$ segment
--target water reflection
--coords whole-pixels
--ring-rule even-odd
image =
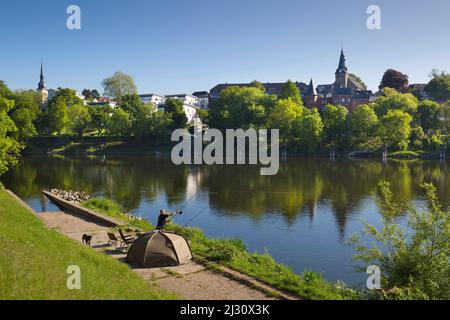
[[[385,180],[391,182],[396,199],[409,201],[421,196],[420,185],[424,182],[432,182],[436,184],[445,205],[449,201],[450,180],[447,173],[447,165],[432,161],[391,161],[384,165],[381,161],[341,159],[334,161],[324,159],[291,159],[282,164],[278,175],[269,177],[260,176],[258,167],[252,166],[173,166],[168,158],[138,157],[130,157],[105,159],[28,157],[23,159],[19,165],[3,178],[3,182],[21,196],[27,198],[39,195],[41,190],[47,188],[56,188],[86,191],[91,194],[101,194],[117,201],[127,210],[131,211],[137,209],[143,199],[156,199],[165,196],[169,206],[177,206],[200,191],[207,192],[210,206],[223,214],[232,215],[247,215],[257,221],[263,219],[267,215],[281,215],[288,225],[294,223],[299,216],[306,215],[313,221],[317,211],[317,204],[321,201],[328,201],[333,211],[339,229],[344,232],[347,220],[364,199],[374,194],[378,181]]]
[[[364,218],[376,224],[380,217],[373,198],[378,182],[384,180],[391,182],[396,199],[420,203],[424,196],[419,186],[424,182],[432,182],[436,185],[443,203],[447,208],[450,201],[450,178],[446,164],[435,161],[389,161],[340,159],[333,161],[326,159],[291,159],[281,164],[278,176],[261,177],[259,168],[254,166],[173,166],[169,158],[140,157],[94,158],[67,158],[25,157],[18,166],[1,178],[4,184],[20,195],[36,210],[44,211],[52,209],[52,204],[40,195],[41,190],[50,188],[71,189],[114,199],[126,209],[144,217],[152,219],[161,207],[176,209],[183,205],[188,198],[197,195],[179,222],[186,223],[198,212],[207,207],[206,213],[192,224],[202,228],[211,236],[237,237],[245,241],[251,250],[262,252],[267,248],[276,259],[289,265],[299,272],[307,268],[320,271],[330,280],[344,280],[351,284],[364,280],[360,277],[352,272],[352,250],[342,245],[342,239],[350,233],[360,230],[361,226],[359,219]]]

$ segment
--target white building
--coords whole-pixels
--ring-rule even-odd
[[[151,103],[155,105],[155,106],[159,106],[160,104],[164,104],[166,99],[165,97],[161,95],[151,94],[141,94],[143,95],[139,95],[141,101],[146,104],[149,103]]]
[[[163,95],[149,94],[139,94],[140,100],[144,103],[151,103],[156,106],[160,110],[164,110],[166,99],[174,99],[182,101],[184,110],[189,124],[199,120],[199,118],[197,110],[200,106],[200,99],[193,95],[185,94],[178,94],[162,96]]]
[[[193,95],[197,97],[199,100],[199,107],[206,110],[209,109],[209,100],[210,96],[208,92],[204,91],[197,91],[199,92],[194,92]]]

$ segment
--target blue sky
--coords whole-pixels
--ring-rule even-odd
[[[69,87],[81,90],[85,88],[101,88],[101,80],[119,70],[130,74],[134,77],[140,93],[191,93],[198,90],[209,90],[217,83],[247,82],[255,79],[265,82],[281,82],[289,79],[306,82],[313,78],[316,84],[333,83],[341,45],[345,48],[349,70],[359,75],[372,89],[376,89],[386,68],[394,68],[408,74],[411,82],[426,82],[433,67],[450,71],[450,0],[415,1],[397,0],[343,0],[339,1],[323,0],[308,1],[294,0],[90,0],[83,1],[67,0],[1,0],[0,25],[2,31],[0,57],[0,77],[13,89],[35,89],[39,80],[39,65],[42,57],[45,65],[46,82],[49,88]],[[68,30],[66,26],[66,8],[72,4],[80,5],[82,15],[82,30]],[[369,31],[366,26],[367,7],[372,4],[380,5],[382,14],[382,30]]]

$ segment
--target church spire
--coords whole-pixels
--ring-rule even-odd
[[[36,90],[43,90],[47,89],[46,86],[44,79],[43,66],[42,60],[41,62],[41,68],[40,77],[40,81],[38,85],[38,89]]]
[[[311,77],[311,80],[308,86],[307,92],[307,96],[317,96],[317,93],[313,83],[313,79]]]
[[[346,62],[345,56],[343,48],[342,47],[341,52],[339,63],[338,70],[336,71],[347,71]]]

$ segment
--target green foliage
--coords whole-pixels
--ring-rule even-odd
[[[350,143],[352,147],[357,150],[370,151],[376,151],[381,145],[376,140],[376,132],[379,122],[378,117],[372,107],[368,105],[361,105],[353,112],[348,114],[348,124],[350,132]]]
[[[356,82],[365,90],[367,90],[368,87],[367,86],[362,79],[358,76],[352,73],[349,73],[348,76]]]
[[[98,253],[93,249],[82,245],[44,226],[40,220],[31,214],[4,191],[0,191],[0,240],[2,247],[0,254],[0,299],[13,300],[124,300],[173,299],[177,297],[158,288],[151,286],[138,276],[125,265],[106,255]],[[67,269],[69,265],[78,265],[82,271],[82,290],[67,290]]]
[[[187,126],[187,122],[188,120],[185,113],[183,103],[181,100],[175,99],[167,99],[166,102],[166,106],[164,112],[168,114],[171,117],[172,121],[172,130],[180,129],[188,127]]]
[[[112,115],[107,119],[106,126],[107,130],[110,135],[121,136],[125,136],[129,134],[132,125],[132,121],[130,115],[125,111],[119,108],[117,108],[112,111]]]
[[[408,113],[413,116],[414,116],[417,111],[419,102],[417,98],[412,94],[409,93],[405,94],[400,93],[390,88],[384,88],[384,95],[376,100],[375,105],[375,110],[377,114],[380,118],[386,115],[389,110],[399,110]]]
[[[358,253],[355,258],[367,265],[379,265],[382,272],[382,289],[381,297],[387,299],[450,299],[450,212],[444,212],[437,198],[435,186],[425,183],[423,187],[426,193],[427,205],[427,210],[418,210],[408,205],[397,203],[394,199],[389,183],[383,181],[379,186],[377,201],[383,215],[383,229],[380,231],[366,222],[364,234],[374,240],[371,246],[363,242],[360,236],[354,235],[349,242],[357,249]],[[408,229],[401,228],[394,219],[407,210],[409,216]],[[361,271],[366,269],[362,266]]]
[[[18,140],[22,142],[36,135],[37,131],[35,126],[35,122],[40,113],[40,97],[38,92],[32,91],[19,91],[14,93],[15,106],[10,112],[10,116],[16,125],[17,129],[17,136]]]
[[[441,112],[441,108],[439,104],[430,100],[426,100],[419,103],[417,112],[416,121],[422,128],[426,133],[430,130],[435,130],[439,129]]]
[[[139,139],[147,139],[152,140],[156,142],[156,144],[170,140],[170,136],[171,132],[170,128],[174,128],[173,120],[170,114],[162,111],[157,111],[155,107],[151,104],[141,106],[136,115],[135,123],[133,126],[133,132],[135,136]]]
[[[443,100],[445,101],[450,99],[450,74],[443,71],[439,72],[438,70],[433,70],[431,76],[432,74],[432,79],[425,88],[425,92],[431,97],[436,100]]]
[[[137,94],[137,88],[132,77],[122,72],[118,71],[111,77],[107,78],[103,80],[102,84],[104,88],[104,93],[105,95],[114,99],[119,103],[121,102],[123,97],[127,95],[132,95]]]
[[[274,129],[279,129],[282,137],[282,142],[289,145],[293,142],[293,138],[292,134],[296,121],[301,118],[306,111],[302,104],[296,102],[290,98],[286,99],[278,100],[274,108],[271,109],[269,116],[269,126]]]
[[[111,113],[112,115],[113,110],[109,105],[105,105],[100,107],[98,106],[88,106],[88,111],[91,119],[90,128],[94,130],[97,130],[98,134],[99,137],[106,128],[107,120],[110,116]]]
[[[88,109],[89,108],[82,104],[78,104],[69,108],[68,112],[69,122],[69,128],[71,131],[81,137],[85,131],[90,127],[91,123],[91,117]]]
[[[391,147],[397,150],[406,150],[408,146],[410,140],[411,132],[411,125],[412,117],[408,114],[402,111],[398,110],[391,110],[381,119],[379,128],[378,133],[384,146],[388,148]]]
[[[130,116],[133,123],[134,123],[138,112],[140,111],[144,104],[143,103],[140,99],[140,97],[135,93],[133,94],[128,94],[124,95],[121,99],[120,106],[121,109],[127,112]]]
[[[283,87],[281,96],[278,98],[283,99],[290,99],[299,104],[302,104],[302,98],[301,100],[300,90],[296,84],[290,80],[288,80],[284,85]]]
[[[8,116],[8,112],[13,109],[14,105],[14,100],[9,100],[0,96],[0,175],[7,171],[8,168],[16,163],[21,151],[22,147],[20,143],[13,137],[17,135],[18,130],[12,119]],[[6,88],[4,88],[0,91],[7,92]]]
[[[323,129],[324,127],[319,113],[317,109],[313,109],[306,112],[304,116],[299,119],[295,121],[294,133],[296,144],[296,150],[303,153],[307,153],[311,154],[317,151],[320,146],[321,141],[323,136]]]
[[[324,142],[327,144],[337,146],[337,148],[341,150],[346,147],[347,128],[347,124],[348,108],[341,106],[327,105],[322,115],[323,122],[324,128]]]

